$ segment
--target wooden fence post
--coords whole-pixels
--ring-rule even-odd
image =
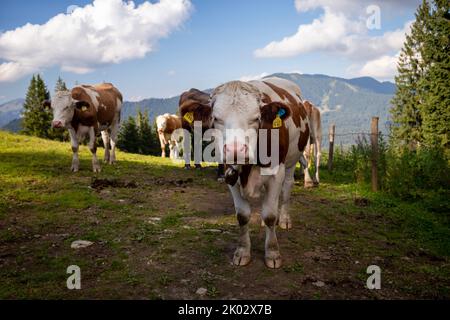
[[[374,192],[378,191],[378,172],[377,168],[378,164],[378,130],[378,122],[379,118],[377,117],[372,117],[371,124],[371,135],[372,157],[372,176],[371,174],[372,190]]]
[[[328,171],[330,171],[331,173],[333,166],[333,158],[334,146],[335,128],[335,124],[331,124],[329,130],[329,145],[328,164]]]

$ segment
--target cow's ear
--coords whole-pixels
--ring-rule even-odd
[[[290,116],[291,112],[288,106],[280,102],[273,102],[268,104],[264,105],[260,108],[261,114],[261,119],[267,121],[272,121],[277,117],[282,118],[280,119],[285,119]]]
[[[51,102],[50,100],[47,100],[43,101],[43,105],[42,103],[43,108],[51,108]]]
[[[83,107],[88,108],[89,108],[89,103],[85,101],[78,101],[75,103],[75,107],[78,109],[82,109]]]

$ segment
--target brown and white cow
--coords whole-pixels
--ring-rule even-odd
[[[305,100],[303,104],[305,108],[309,119],[310,127],[310,139],[304,153],[307,164],[307,168],[304,168],[307,172],[310,168],[312,163],[311,158],[311,146],[314,151],[314,155],[315,173],[312,179],[307,180],[310,176],[305,174],[305,179],[304,183],[305,187],[309,187],[313,185],[318,186],[320,181],[319,178],[319,171],[321,152],[322,131],[321,124],[321,117],[320,110],[309,101]]]
[[[92,161],[94,172],[100,172],[100,167],[96,154],[96,137],[99,132],[101,133],[105,148],[104,161],[113,164],[116,160],[115,151],[120,120],[120,116],[123,100],[122,93],[110,83],[104,83],[96,85],[81,85],[75,86],[71,91],[60,91],[56,93],[51,101],[44,102],[44,105],[52,108],[53,112],[53,116],[52,127],[68,129],[71,141],[73,156],[71,170],[76,173],[79,169],[79,161],[78,154],[79,144],[87,135],[89,138],[89,148],[93,156]]]
[[[194,88],[182,93],[179,102],[179,111],[183,129],[187,131],[191,136],[194,132],[194,122],[200,121],[202,125],[202,132],[212,127],[212,109],[210,105],[210,95],[207,93]],[[184,153],[185,168],[189,170],[191,159],[191,148],[192,144],[187,133],[183,138],[184,142],[183,155]],[[194,159],[195,168],[201,168],[201,159]]]
[[[165,149],[167,144],[169,144],[170,156],[169,154],[170,159],[177,159],[179,154],[179,147],[178,145],[179,141],[179,137],[173,134],[175,130],[180,129],[181,127],[181,120],[179,116],[167,113],[162,115],[161,115],[156,118],[157,129],[159,137],[161,149],[161,157],[166,157]]]
[[[251,213],[249,199],[262,196],[262,208],[261,213],[266,229],[265,254],[265,263],[270,268],[280,268],[281,260],[275,229],[277,225],[284,229],[290,229],[292,225],[288,210],[290,194],[294,181],[294,174],[296,163],[300,160],[305,163],[303,152],[309,139],[309,121],[301,100],[300,88],[294,82],[274,77],[262,80],[246,82],[238,81],[229,82],[216,88],[212,96],[212,102],[214,127],[222,132],[224,139],[223,151],[227,166],[226,179],[234,201],[235,210],[240,227],[240,234],[239,243],[233,258],[233,263],[240,266],[248,264],[251,259],[251,246],[248,225]],[[258,159],[254,159],[255,155],[251,150],[256,150],[259,146],[260,141],[255,141],[247,137],[228,133],[237,129],[243,132],[258,132],[263,129],[270,130],[278,130],[278,141],[271,141],[279,144],[279,164],[273,163],[262,165],[259,152],[255,153]],[[239,158],[239,153],[243,154],[246,164],[232,164],[228,162],[229,158]],[[279,199],[282,200],[279,208]]]

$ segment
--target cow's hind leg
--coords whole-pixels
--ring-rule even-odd
[[[104,162],[107,163],[110,161],[110,136],[108,130],[108,129],[101,131],[102,140],[103,142],[105,151],[104,156]]]
[[[286,168],[285,175],[285,179],[282,186],[281,193],[281,202],[280,215],[279,224],[280,228],[285,229],[292,229],[292,222],[291,218],[289,214],[289,203],[291,191],[294,181],[295,165],[289,168]]]
[[[261,214],[265,224],[266,233],[265,248],[265,263],[267,267],[275,269],[281,267],[282,261],[279,249],[276,233],[276,227],[279,217],[278,207],[281,188],[285,177],[285,173],[284,166],[280,164],[280,168],[277,174],[267,181],[265,185],[267,191],[263,202]]]
[[[240,227],[239,242],[237,249],[235,251],[233,258],[233,264],[238,266],[242,266],[246,265],[250,262],[251,258],[251,244],[248,226],[250,220],[251,210],[250,206],[247,200],[243,199],[240,194],[239,187],[237,184],[234,186],[229,186],[231,192],[233,197],[237,219]]]
[[[303,164],[303,162],[301,162],[303,166],[304,172],[304,187],[307,188],[312,187],[314,184],[314,182],[309,172],[310,163],[311,155],[311,151],[310,149],[311,145],[310,140],[309,140],[305,149],[303,153],[304,155],[304,160],[306,161],[306,165]]]
[[[73,128],[69,128],[69,132],[73,154],[71,169],[72,172],[77,172],[79,169],[79,163],[78,152],[79,146],[77,134]]]
[[[319,176],[319,172],[321,153],[321,136],[317,138],[316,137],[316,141],[314,149],[315,157],[315,177],[314,181],[317,186],[318,186],[320,182]]]
[[[92,154],[92,158],[93,172],[96,173],[100,172],[101,170],[101,168],[98,161],[96,153],[97,149],[96,142],[96,137],[94,127],[90,127],[89,130],[89,148]]]
[[[119,126],[119,115],[116,115],[112,125],[111,126],[111,130],[110,141],[111,147],[109,163],[113,165],[116,161],[116,157],[115,152],[118,136]]]

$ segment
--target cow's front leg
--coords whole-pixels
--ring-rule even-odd
[[[285,178],[281,190],[281,203],[279,223],[280,228],[285,229],[292,229],[292,223],[291,218],[289,214],[289,203],[291,191],[294,182],[295,164],[294,166],[286,169],[285,174]]]
[[[101,168],[98,161],[96,153],[97,149],[96,142],[96,137],[94,127],[90,127],[89,130],[89,148],[92,154],[92,158],[93,172],[96,173],[100,172],[101,170]]]
[[[107,163],[110,161],[110,136],[108,130],[104,130],[102,131],[101,132],[102,140],[103,142],[105,151],[104,156],[104,162]]]
[[[233,261],[234,265],[241,266],[247,265],[251,259],[251,244],[249,231],[248,226],[250,219],[251,213],[251,209],[248,201],[242,198],[239,189],[239,184],[235,184],[234,186],[229,186],[230,190],[232,194],[235,207],[236,214],[239,225],[240,230],[239,235],[239,241],[238,246],[234,254]]]
[[[114,120],[112,125],[111,126],[111,134],[110,141],[111,147],[109,163],[113,165],[116,161],[116,156],[115,151],[117,142],[119,127],[119,115],[116,115],[115,120]]]
[[[169,158],[171,159],[175,159],[175,142],[171,140],[169,142],[169,152],[170,150]]]
[[[70,128],[68,129],[71,142],[71,145],[73,153],[73,157],[72,161],[71,170],[73,172],[78,172],[79,168],[79,161],[78,152],[79,146],[77,134],[73,128]]]
[[[281,267],[282,262],[276,234],[276,226],[278,222],[279,215],[278,210],[279,198],[285,174],[284,165],[281,164],[277,174],[268,178],[265,184],[266,190],[267,190],[265,195],[261,212],[263,221],[264,221],[266,230],[265,251],[265,263],[267,267],[275,269]]]

